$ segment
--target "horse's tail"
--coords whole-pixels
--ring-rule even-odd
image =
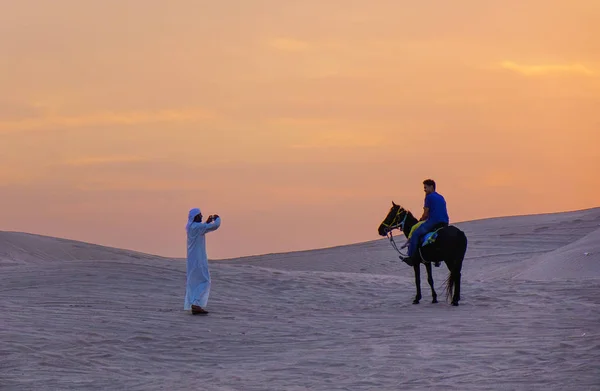
[[[452,277],[452,272],[449,272],[447,277],[443,284],[444,287],[445,285],[445,289],[446,301],[450,300],[454,293],[454,280]]]
[[[446,300],[448,301],[454,294],[454,288],[455,282],[453,277],[453,273],[460,273],[462,268],[462,264],[464,259],[467,248],[468,242],[467,238],[464,232],[459,230],[458,234],[461,240],[461,246],[458,250],[455,258],[452,264],[452,269],[449,273],[444,283],[445,288]]]

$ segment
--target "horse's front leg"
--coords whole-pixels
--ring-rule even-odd
[[[434,281],[432,275],[432,267],[430,262],[426,263],[425,264],[425,265],[427,273],[427,280],[431,288],[432,294],[432,303],[438,303],[437,298],[437,294],[434,288]]]
[[[415,298],[413,302],[413,304],[418,304],[422,297],[421,293],[420,280],[420,263],[416,263],[413,267],[415,275],[416,293],[417,291]]]

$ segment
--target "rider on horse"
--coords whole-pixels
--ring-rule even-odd
[[[447,226],[449,223],[449,217],[447,211],[446,202],[443,196],[436,192],[436,184],[432,179],[428,179],[424,181],[423,180],[424,190],[426,194],[424,204],[424,211],[420,221],[424,221],[415,230],[410,237],[408,243],[408,258],[412,258],[416,252],[423,236],[429,232],[442,226]]]

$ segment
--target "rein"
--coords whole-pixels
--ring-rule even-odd
[[[398,248],[396,244],[391,231],[389,231],[388,234],[388,236],[392,245],[392,246],[398,253],[400,255],[403,257],[407,257],[408,256],[407,252],[406,254],[401,252]]]
[[[409,255],[403,253],[399,250],[395,241],[393,237],[392,230],[398,228],[402,230],[404,230],[404,225],[408,216],[408,212],[406,212],[404,217],[402,221],[398,224],[390,225],[392,224],[388,224],[382,223],[385,227],[389,228],[387,235],[393,248],[403,257],[407,257]],[[398,215],[404,210],[400,208],[397,212],[396,215],[392,221],[392,223],[395,222],[398,216]]]

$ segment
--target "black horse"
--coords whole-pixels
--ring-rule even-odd
[[[437,295],[434,288],[431,263],[445,262],[450,272],[445,282],[447,301],[452,295],[452,305],[458,306],[460,299],[460,289],[462,265],[467,249],[467,238],[464,232],[452,225],[446,225],[441,227],[434,227],[437,235],[434,242],[424,246],[420,245],[412,259],[404,259],[405,262],[414,268],[417,293],[412,304],[418,304],[421,299],[420,278],[420,263],[424,263],[427,271],[427,281],[431,287],[433,299],[431,303],[437,303]],[[400,229],[408,239],[412,227],[419,222],[410,211],[406,210],[392,201],[392,206],[388,214],[379,227],[377,232],[382,236],[387,236],[394,229]]]

